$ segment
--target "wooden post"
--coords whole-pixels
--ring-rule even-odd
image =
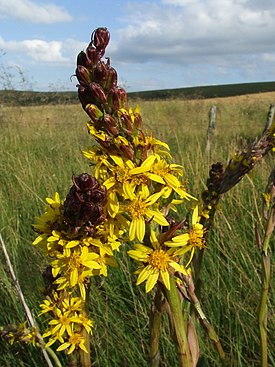
[[[264,127],[263,134],[265,134],[271,126],[273,122],[275,111],[275,104],[270,104],[269,110],[267,115],[265,129]]]
[[[214,105],[210,107],[209,114],[209,120],[207,133],[206,152],[208,155],[210,152],[210,150],[212,138],[213,137],[216,126],[216,117],[217,107]]]

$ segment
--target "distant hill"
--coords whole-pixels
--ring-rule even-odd
[[[205,98],[225,97],[242,95],[247,94],[253,94],[258,93],[271,92],[275,91],[275,82],[258,82],[256,83],[228,84],[224,85],[200,86],[195,87],[181,88],[160,90],[156,90],[139,92],[129,93],[129,97],[142,99],[149,100],[159,99],[180,98],[190,99]]]
[[[134,99],[151,100],[155,100],[175,98],[189,99],[208,98],[235,96],[247,94],[251,94],[269,92],[275,91],[275,82],[258,82],[256,83],[228,84],[224,85],[201,86],[184,88],[169,89],[146,91],[128,93],[129,98]],[[75,104],[79,103],[77,91],[73,92],[69,91],[61,92],[38,92],[28,91],[0,90],[0,104],[13,106],[16,105],[24,106],[35,105],[62,104]]]
[[[42,105],[46,105],[50,104],[54,105],[59,104],[70,104],[79,103],[77,92],[41,92],[27,91],[5,90],[0,90],[0,104],[5,105],[13,106],[17,105],[21,106]]]

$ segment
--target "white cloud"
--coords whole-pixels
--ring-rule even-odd
[[[275,21],[275,8],[271,6],[272,0],[234,0],[162,0],[161,3],[152,2],[147,4],[137,3],[130,5],[134,12],[127,11],[125,20],[129,25],[120,30],[118,39],[113,51],[115,59],[133,62],[146,62],[159,60],[169,63],[188,64],[208,62],[214,63],[228,57],[240,57],[252,54],[260,54],[274,47]]]
[[[56,5],[52,3],[38,3],[31,0],[0,0],[0,18],[13,18],[18,20],[22,20],[27,22],[38,23],[45,23],[47,24],[59,22],[67,22],[72,20],[71,16],[63,7]]]
[[[39,39],[32,39],[20,41],[5,41],[0,35],[0,49],[4,50],[8,54],[11,56],[11,54],[15,54],[18,59],[18,54],[22,60],[28,55],[33,63],[54,63],[70,65],[76,65],[76,58],[79,52],[87,47],[86,43],[77,40],[71,39],[66,39],[62,41],[47,41]]]
[[[5,42],[0,36],[0,47],[10,54],[10,53],[14,53],[19,54],[24,58],[24,54],[30,56],[34,62],[51,63],[67,63],[71,60],[63,55],[63,42],[57,41],[53,41],[47,42],[43,40],[37,39],[26,40],[20,41],[11,41]]]
[[[68,62],[68,59],[62,56],[62,42],[56,41],[47,42],[42,40],[35,39],[31,40],[25,40],[20,42],[21,48],[25,48],[26,52],[34,61],[50,63],[55,62],[61,63]]]

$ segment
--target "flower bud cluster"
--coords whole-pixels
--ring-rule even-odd
[[[102,146],[107,149],[119,150],[122,154],[126,154],[129,159],[133,159],[134,153],[134,148],[131,141],[132,136],[140,126],[141,122],[141,117],[137,110],[128,110],[128,100],[126,91],[117,85],[117,72],[110,64],[110,58],[105,61],[102,60],[110,38],[109,31],[105,28],[99,28],[92,33],[91,41],[86,50],[79,53],[77,60],[76,76],[79,82],[78,89],[79,98],[83,108],[91,119],[88,125],[89,131]],[[123,136],[128,142],[121,140]]]
[[[37,334],[37,330],[33,327],[27,327],[26,322],[20,324],[19,325],[9,324],[4,327],[0,327],[0,336],[8,339],[8,341],[11,345],[15,343],[19,343],[30,344],[34,346],[38,344],[39,344],[39,339]]]

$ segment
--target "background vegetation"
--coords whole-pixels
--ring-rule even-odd
[[[41,291],[43,284],[41,273],[46,263],[44,258],[31,244],[34,234],[31,228],[35,216],[43,211],[44,198],[58,191],[63,198],[71,185],[71,175],[93,171],[80,151],[92,143],[86,131],[86,117],[79,104],[62,104],[55,105],[19,106],[3,106],[0,112],[0,144],[1,150],[0,173],[0,229],[28,303],[36,316],[39,311],[39,304],[42,299]],[[216,218],[215,228],[205,255],[202,277],[203,281],[201,298],[205,313],[216,328],[228,357],[228,366],[233,367],[259,366],[259,339],[257,327],[257,312],[260,288],[260,255],[255,242],[254,227],[260,226],[258,215],[261,211],[261,195],[275,158],[270,155],[257,166],[252,176],[246,178],[223,199]],[[204,188],[210,165],[218,160],[226,163],[237,148],[241,148],[253,140],[263,129],[270,103],[274,103],[275,92],[219,99],[175,99],[152,101],[139,101],[145,126],[154,132],[155,136],[169,143],[176,162],[184,165],[190,193],[198,197]],[[91,314],[96,324],[92,342],[94,366],[119,367],[125,366],[142,367],[148,366],[148,320],[150,299],[145,296],[142,288],[135,287],[131,261],[122,252],[119,260],[120,268],[111,270],[108,278],[94,281],[91,297]],[[0,285],[0,325],[22,322],[25,318],[9,278],[1,252]],[[40,353],[36,349],[17,345],[9,346],[0,339],[0,367],[24,366],[43,367],[43,362]],[[221,365],[216,352],[199,326],[202,354],[200,366],[217,367]],[[162,367],[177,366],[176,352],[165,332],[169,329],[164,325],[162,344]],[[205,151],[209,109],[214,103],[217,107],[217,126],[210,156]],[[274,287],[271,287],[269,326],[270,365],[275,365],[275,339]],[[43,332],[43,319],[39,319]]]
[[[208,98],[240,96],[240,95],[270,92],[275,91],[275,82],[259,82],[257,83],[249,83],[222,85],[190,87],[185,88],[169,89],[146,91],[127,93],[132,100],[151,100],[184,99],[201,99]],[[28,79],[19,68],[18,72],[20,79],[20,83],[14,81],[13,76],[16,75],[13,70],[10,72],[5,68],[1,71],[1,63],[0,66],[0,86],[0,103],[11,106],[21,106],[59,104],[79,104],[77,92],[69,91],[62,92],[58,91],[54,85],[50,86],[51,92],[36,92],[29,88],[24,90],[16,90],[23,82],[28,80]],[[72,83],[76,84],[76,79],[72,78]]]

